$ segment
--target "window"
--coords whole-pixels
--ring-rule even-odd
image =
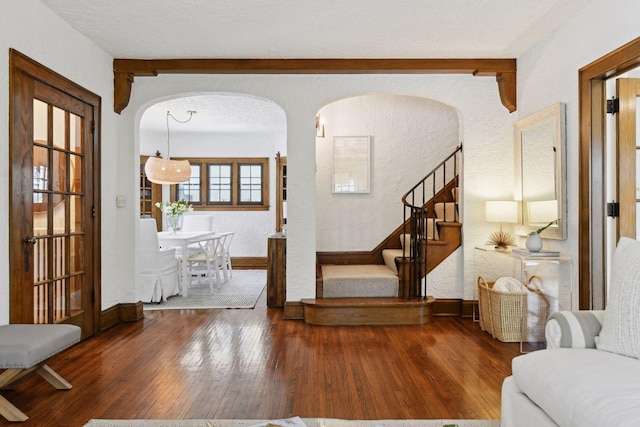
[[[218,204],[227,203],[232,203],[232,164],[208,164],[209,175],[208,192],[209,192],[208,201]]]
[[[177,187],[177,196],[174,200],[186,200],[195,205],[200,205],[202,200],[201,195],[201,172],[202,164],[191,163],[191,175],[188,182],[179,184]]]
[[[239,172],[238,176],[239,182],[239,203],[243,203],[258,204],[262,203],[262,165],[250,164],[238,164]]]
[[[268,200],[269,164],[269,158],[200,158],[198,159],[189,159],[192,171],[190,181],[172,186],[171,191],[172,198],[189,200],[197,210],[269,210]]]

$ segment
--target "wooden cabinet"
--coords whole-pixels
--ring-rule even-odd
[[[145,174],[144,167],[147,157],[148,156],[141,156],[140,161],[139,179],[140,183],[140,218],[155,218],[159,230],[162,230],[162,215],[160,210],[155,205],[156,202],[161,202],[162,194],[162,186],[149,181]]]
[[[276,155],[276,232],[282,232],[287,216],[286,208],[287,196],[287,158],[281,156],[279,152]]]
[[[286,300],[286,236],[281,233],[276,233],[268,238],[267,271],[267,307],[283,307]]]

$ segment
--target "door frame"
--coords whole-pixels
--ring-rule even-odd
[[[93,327],[91,333],[95,334],[100,331],[101,297],[101,224],[101,171],[100,167],[101,105],[101,98],[95,94],[19,52],[10,48],[9,53],[9,135],[10,147],[17,136],[17,129],[25,124],[20,122],[20,116],[17,112],[21,110],[23,100],[17,94],[16,88],[20,81],[20,76],[25,75],[44,84],[55,88],[93,107],[93,156],[92,160],[93,172],[93,200],[88,202],[92,204],[94,213],[93,224],[93,234],[87,237],[91,239],[94,256],[93,271],[94,280],[90,290],[93,303]],[[21,313],[15,311],[14,307],[21,306],[20,290],[16,291],[13,269],[18,268],[14,260],[16,248],[12,248],[10,243],[9,250],[10,276],[10,323],[20,323]],[[9,188],[13,188],[13,179],[19,179],[20,173],[14,170],[14,166],[19,169],[19,162],[12,158],[12,150],[10,149],[9,171]],[[11,225],[13,214],[12,197],[10,197],[9,214],[9,220]],[[10,233],[20,232],[17,227],[9,227]],[[9,238],[10,242],[15,241],[15,235]]]
[[[578,209],[579,216],[578,231],[579,248],[578,263],[579,294],[578,299],[580,309],[604,309],[606,302],[606,269],[605,248],[606,218],[605,214],[606,194],[605,190],[606,108],[606,80],[626,72],[640,65],[640,36],[579,70],[579,186]]]

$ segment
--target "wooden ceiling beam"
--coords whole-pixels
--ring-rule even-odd
[[[148,59],[113,59],[114,75],[114,112],[121,113],[128,104],[134,78],[141,76],[156,76],[160,74],[471,74],[475,76],[496,76],[501,99],[504,106],[512,113],[516,108],[516,59],[510,59]]]

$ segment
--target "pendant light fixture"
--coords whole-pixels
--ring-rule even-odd
[[[145,173],[150,182],[161,184],[168,184],[172,185],[188,181],[191,175],[191,168],[188,160],[170,160],[170,140],[169,117],[179,123],[186,123],[190,121],[195,111],[188,111],[190,117],[183,121],[178,120],[167,110],[166,120],[167,132],[167,154],[166,158],[159,157],[161,153],[157,152],[156,157],[149,157],[145,164]]]

